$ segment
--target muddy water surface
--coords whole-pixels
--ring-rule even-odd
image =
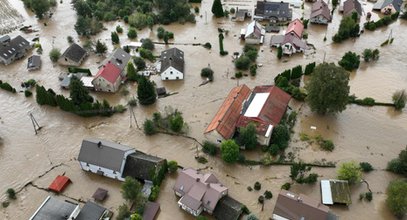
[[[237,165],[226,165],[217,158],[208,158],[208,164],[198,164],[193,157],[197,154],[196,143],[188,139],[163,135],[147,137],[134,125],[130,128],[129,113],[118,114],[109,118],[83,118],[49,107],[38,106],[33,98],[27,98],[21,93],[13,95],[0,90],[0,136],[5,140],[0,149],[0,192],[5,192],[7,188],[22,189],[25,184],[32,181],[35,186],[46,188],[56,175],[66,173],[73,181],[63,195],[87,201],[97,187],[108,188],[110,196],[103,205],[115,211],[122,202],[118,182],[81,171],[76,159],[82,139],[88,137],[98,137],[126,144],[148,153],[176,161],[180,164],[213,172],[229,189],[230,195],[245,204],[262,219],[270,218],[281,185],[289,181],[289,167],[280,166],[266,167],[245,167]],[[251,87],[262,84],[271,84],[274,77],[285,69],[315,61],[337,62],[344,53],[350,50],[360,53],[366,48],[379,48],[381,53],[378,62],[371,64],[362,64],[359,70],[351,74],[351,92],[360,97],[368,96],[383,102],[391,102],[391,96],[396,89],[407,88],[407,78],[405,61],[407,33],[405,21],[398,21],[374,32],[365,32],[357,41],[350,40],[338,45],[332,45],[330,38],[336,31],[342,16],[335,11],[333,23],[328,26],[308,25],[309,43],[315,44],[316,52],[305,56],[297,55],[278,61],[268,45],[271,35],[267,33],[265,45],[261,46],[258,61],[263,65],[255,78],[245,77],[239,81],[230,79],[235,73],[231,56],[220,57],[217,27],[230,30],[224,41],[224,47],[229,53],[240,52],[243,45],[238,39],[240,29],[250,22],[234,23],[227,19],[212,19],[210,9],[212,1],[204,0],[196,24],[175,24],[164,27],[174,33],[176,46],[186,53],[185,80],[178,82],[162,82],[157,75],[150,78],[158,85],[164,85],[168,91],[179,93],[160,100],[153,106],[136,108],[135,112],[139,124],[156,111],[170,105],[182,111],[189,128],[189,135],[203,141],[203,132],[227,94],[235,85],[245,83]],[[348,207],[333,207],[333,211],[343,219],[393,219],[385,205],[385,190],[388,182],[397,177],[384,171],[387,161],[397,156],[398,152],[407,144],[407,112],[395,112],[392,108],[350,106],[337,116],[319,116],[312,113],[306,105],[293,103],[294,108],[300,110],[293,140],[288,150],[294,153],[297,158],[308,162],[324,160],[338,162],[353,160],[370,162],[377,170],[365,176],[375,196],[371,203],[357,201],[359,193],[367,191],[365,185],[355,186],[352,190],[353,204]],[[47,88],[51,88],[58,93],[69,94],[59,88],[58,74],[66,69],[52,64],[47,55],[53,46],[64,50],[67,46],[66,36],[71,35],[78,43],[83,44],[84,39],[79,39],[73,28],[76,16],[68,1],[59,4],[51,19],[38,22],[32,13],[23,8],[22,2],[12,0],[11,4],[25,19],[24,24],[34,26],[39,32],[21,35],[30,39],[39,36],[44,51],[42,57],[43,65],[41,71],[31,72],[26,71],[26,58],[7,66],[0,66],[0,79],[8,82],[20,90],[19,83],[32,78]],[[13,201],[7,209],[0,208],[0,219],[27,219],[49,193],[30,185],[22,190],[17,201]],[[161,204],[161,212],[158,219],[194,219],[189,215],[178,209],[172,189],[176,176],[172,176],[165,181],[158,200]],[[311,135],[319,134],[334,141],[336,148],[332,153],[323,152],[298,140],[298,135],[301,131]],[[245,189],[256,181],[262,182],[262,190],[272,190],[274,199],[266,201],[263,212],[257,201],[260,192],[249,192]],[[126,97],[119,94],[93,94],[100,99],[104,98],[113,104],[125,104],[132,95],[136,96],[135,85],[128,84],[130,95]],[[110,32],[118,24],[124,26],[126,34],[128,26],[121,22],[110,22],[105,24],[107,30],[92,38],[106,42],[111,52]],[[200,69],[209,65],[215,72],[215,82],[200,87]],[[320,200],[319,186],[304,186],[294,185],[292,191],[306,194]],[[105,59],[92,54],[82,66],[90,68],[95,75],[99,61]],[[28,115],[30,111],[44,128],[35,136]],[[152,31],[148,29],[138,31],[139,39],[149,37],[156,41],[155,26]],[[320,169],[313,170],[325,178],[335,178],[335,169]],[[227,1],[226,6],[251,6],[255,1]],[[393,29],[394,43],[385,47],[378,47],[387,37]],[[184,44],[201,43],[212,43],[212,50]],[[158,54],[169,46],[157,45],[154,53]],[[249,158],[259,159],[262,153],[248,153]],[[129,41],[123,33],[120,37],[123,46]],[[308,17],[310,5],[306,2],[304,16]],[[372,3],[364,3],[366,13],[372,7]],[[295,17],[302,17],[301,9],[295,9]],[[40,178],[36,178],[46,172],[54,166],[59,166]],[[14,36],[22,33],[15,31],[10,34]],[[2,193],[0,200],[4,201],[6,197]],[[315,131],[309,126],[317,126]],[[324,35],[328,40],[324,42]]]

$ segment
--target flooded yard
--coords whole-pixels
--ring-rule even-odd
[[[15,94],[0,91],[0,135],[4,143],[0,148],[0,201],[5,201],[7,188],[23,189],[8,208],[0,208],[0,220],[28,219],[49,193],[38,188],[46,188],[57,175],[65,173],[73,182],[60,197],[88,200],[98,187],[109,189],[109,197],[103,205],[114,211],[125,201],[121,198],[119,182],[81,171],[77,157],[82,139],[89,137],[97,137],[125,144],[147,153],[171,160],[175,160],[184,167],[200,168],[205,171],[214,173],[224,185],[228,186],[230,195],[244,204],[261,219],[267,219],[271,216],[281,185],[289,181],[289,166],[251,167],[224,164],[219,158],[208,158],[208,163],[203,165],[196,162],[197,144],[189,139],[161,134],[150,137],[134,126],[130,128],[129,111],[106,118],[98,117],[84,118],[50,107],[37,105],[34,97],[26,99],[22,93]],[[405,57],[407,49],[407,21],[401,20],[372,32],[367,31],[355,40],[349,40],[339,44],[332,44],[331,38],[336,32],[342,15],[335,11],[332,22],[328,27],[310,24],[307,30],[309,34],[308,42],[316,47],[315,53],[306,56],[296,55],[278,60],[275,51],[269,48],[271,34],[266,34],[265,44],[261,46],[257,63],[264,65],[258,69],[256,77],[245,77],[239,80],[230,79],[236,71],[232,62],[232,52],[241,52],[244,43],[239,40],[240,29],[246,26],[250,20],[235,23],[226,18],[214,19],[210,11],[212,0],[203,0],[196,24],[168,24],[165,29],[174,33],[176,46],[185,52],[185,80],[176,82],[162,82],[157,75],[150,77],[156,84],[178,94],[160,99],[150,107],[138,106],[134,109],[139,125],[155,111],[164,110],[165,105],[180,109],[189,127],[188,135],[204,141],[203,132],[230,90],[238,84],[247,84],[250,88],[263,84],[272,84],[275,76],[286,69],[312,62],[337,62],[345,52],[351,50],[360,54],[365,48],[379,48],[381,57],[377,62],[366,64],[362,61],[359,69],[351,74],[351,93],[361,98],[369,96],[380,102],[390,102],[394,90],[407,89],[407,77]],[[387,107],[365,107],[349,105],[345,111],[334,116],[320,116],[312,113],[306,104],[292,102],[292,106],[299,111],[295,132],[287,152],[294,152],[296,158],[308,162],[325,160],[339,163],[352,160],[370,162],[376,170],[364,176],[373,191],[373,202],[358,202],[359,193],[367,191],[365,184],[352,187],[352,204],[348,207],[333,206],[333,211],[342,219],[357,219],[366,220],[394,218],[385,205],[387,183],[397,177],[384,170],[388,161],[397,156],[407,143],[407,111],[399,112]],[[74,29],[76,14],[67,0],[57,6],[51,19],[40,21],[17,0],[8,1],[24,19],[24,24],[39,28],[37,33],[25,34],[17,30],[10,33],[12,37],[20,34],[30,40],[38,36],[43,49],[41,70],[32,72],[26,71],[27,57],[8,66],[0,65],[0,80],[8,82],[18,90],[22,90],[19,83],[34,78],[38,83],[59,93],[67,95],[67,91],[59,89],[58,75],[67,69],[51,62],[47,54],[54,46],[64,51],[68,46],[66,36],[72,36],[80,45],[86,40],[78,37]],[[176,177],[171,175],[163,183],[158,201],[161,205],[160,220],[195,219],[178,208],[172,188]],[[320,134],[336,143],[335,151],[328,153],[314,148],[299,140],[300,131],[312,135]],[[91,38],[105,41],[110,51],[114,49],[110,39],[110,33],[119,24],[124,27],[124,33],[120,35],[121,46],[130,42],[126,35],[128,27],[121,21],[104,23],[107,30]],[[126,104],[131,97],[136,95],[136,84],[125,85],[131,93],[127,96],[116,94],[91,93],[99,99],[106,99],[112,104]],[[271,190],[274,196],[265,203],[263,212],[257,201],[260,192],[249,192],[246,186],[252,186],[257,181],[262,182],[262,190]],[[318,184],[311,186],[295,184],[291,191],[304,193],[319,201],[320,191]],[[214,82],[201,86],[200,70],[209,65],[214,71]],[[219,56],[218,27],[229,30],[224,41],[224,48],[230,54],[223,57]],[[91,54],[82,65],[96,74],[98,63],[105,58]],[[138,31],[138,40],[148,37],[157,42],[156,31],[156,26]],[[325,178],[334,178],[336,169],[329,168],[313,168],[314,172]],[[30,111],[43,128],[36,136],[28,115]],[[224,1],[227,7],[239,5],[253,5],[255,1]],[[380,47],[381,43],[386,40],[391,30],[395,39],[392,45]],[[190,44],[207,42],[212,44],[212,50]],[[158,55],[163,50],[173,46],[157,45],[154,53]],[[261,151],[248,153],[251,158],[260,159],[262,155]],[[294,9],[294,19],[303,15],[301,9]],[[365,12],[369,11],[373,3],[363,2]],[[310,3],[305,3],[305,19],[309,13]],[[0,0],[0,13],[7,1]],[[315,125],[316,131],[309,128]],[[323,41],[324,35],[329,40]]]

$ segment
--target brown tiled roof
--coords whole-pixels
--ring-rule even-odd
[[[262,108],[258,116],[256,117],[248,117],[244,116],[244,111],[238,120],[237,127],[246,127],[250,122],[254,122],[256,125],[258,133],[263,135],[267,130],[269,124],[276,126],[281,120],[284,115],[290,99],[291,99],[291,96],[278,87],[268,85],[270,86],[258,86],[253,89],[253,96],[257,93],[270,93]],[[252,103],[248,103],[248,107],[249,105]]]
[[[228,139],[232,137],[235,131],[236,124],[239,118],[242,107],[243,102],[248,98],[251,92],[250,88],[245,85],[241,85],[232,89],[227,97],[221,106],[211,122],[208,126],[205,132],[206,133],[216,130],[223,138]]]
[[[156,217],[160,209],[160,204],[155,202],[152,202],[148,201],[145,206],[144,208],[143,215],[143,220],[152,220],[156,219]]]
[[[290,22],[290,23],[287,29],[286,34],[294,33],[294,34],[300,38],[302,38],[303,30],[304,30],[304,26],[302,22],[298,19],[293,20],[295,21]]]
[[[273,214],[275,214],[288,219],[297,220],[303,219],[322,220],[327,220],[329,216],[329,207],[322,204],[317,200],[315,200],[307,196],[302,194],[298,195],[288,191],[282,190],[279,195],[277,199]]]
[[[319,0],[314,3],[313,3],[311,11],[311,18],[321,15],[328,20],[331,21],[331,13],[329,8],[326,2],[322,0]]]

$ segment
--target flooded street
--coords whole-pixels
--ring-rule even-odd
[[[147,138],[139,128],[129,126],[129,111],[106,118],[98,117],[84,118],[47,106],[38,106],[34,97],[26,98],[23,93],[13,94],[0,90],[0,136],[5,140],[0,150],[0,201],[5,201],[7,188],[14,188],[17,192],[28,183],[33,182],[17,194],[18,199],[12,202],[8,208],[0,208],[0,220],[28,219],[49,193],[36,187],[47,188],[56,175],[64,173],[74,182],[63,192],[64,196],[87,201],[98,187],[109,189],[109,198],[102,205],[114,211],[124,202],[120,193],[120,182],[82,171],[76,159],[82,140],[87,137],[97,137],[132,146],[141,151],[174,161],[185,167],[201,168],[216,175],[222,183],[228,187],[230,195],[244,204],[262,220],[271,216],[281,185],[289,181],[289,166],[251,167],[224,164],[219,158],[208,158],[208,164],[198,164],[194,158],[197,152],[197,144],[189,139],[161,134]],[[407,52],[407,21],[401,20],[372,32],[366,31],[360,38],[333,45],[331,39],[338,27],[342,15],[335,11],[332,22],[328,27],[310,24],[306,30],[309,34],[308,42],[316,47],[315,53],[306,56],[298,55],[283,58],[284,62],[277,60],[275,51],[271,51],[269,45],[271,34],[266,34],[265,44],[261,46],[257,63],[264,65],[257,70],[256,77],[245,77],[237,81],[229,78],[236,72],[230,56],[235,52],[241,52],[243,44],[238,38],[241,30],[249,21],[235,23],[227,19],[213,19],[210,11],[212,0],[203,0],[196,24],[174,24],[163,27],[175,35],[174,44],[185,53],[185,80],[178,82],[162,82],[158,75],[150,77],[157,85],[166,87],[168,92],[178,92],[178,94],[160,99],[150,107],[136,106],[135,111],[139,125],[155,111],[163,111],[165,106],[171,106],[181,111],[189,127],[188,135],[204,141],[203,132],[232,87],[246,83],[250,88],[263,84],[272,84],[275,76],[286,69],[312,62],[337,62],[349,49],[360,54],[365,48],[380,49],[380,59],[376,62],[367,64],[362,61],[359,69],[351,74],[350,91],[358,97],[371,97],[380,102],[390,102],[394,91],[407,88],[407,65],[405,59]],[[384,170],[388,161],[396,157],[407,144],[407,109],[399,113],[388,107],[363,107],[349,104],[345,111],[334,116],[320,116],[312,113],[306,104],[293,102],[292,106],[300,111],[288,152],[295,152],[296,158],[308,162],[325,160],[336,162],[355,160],[370,162],[376,170],[364,176],[373,191],[373,202],[358,201],[359,193],[367,191],[365,184],[352,187],[352,204],[348,208],[337,206],[332,207],[333,212],[343,219],[373,220],[378,219],[394,219],[385,205],[387,184],[396,176]],[[9,83],[19,91],[21,82],[33,79],[46,88],[51,88],[57,93],[70,94],[59,87],[58,75],[67,69],[51,62],[47,53],[54,47],[64,50],[68,47],[66,36],[72,36],[81,46],[86,39],[79,39],[74,29],[76,14],[67,0],[57,6],[51,20],[38,21],[33,14],[25,9],[19,0],[8,1],[24,18],[24,25],[31,25],[40,32],[25,34],[17,30],[9,34],[13,37],[20,34],[30,40],[38,36],[43,49],[41,71],[26,71],[27,57],[8,66],[0,65],[0,79]],[[179,209],[172,189],[176,176],[171,176],[163,183],[158,201],[162,205],[158,220],[195,219],[190,215]],[[319,134],[335,143],[335,150],[330,153],[318,150],[299,140],[298,135],[302,132],[311,135]],[[113,49],[110,38],[111,31],[119,24],[125,28],[120,36],[121,46],[131,41],[126,37],[128,26],[121,21],[104,23],[107,30],[91,38],[95,41],[99,38],[108,45],[110,53]],[[92,93],[96,98],[108,100],[112,105],[125,104],[133,96],[137,97],[135,84],[127,84],[130,95]],[[271,190],[274,196],[265,202],[264,212],[256,201],[261,192],[249,192],[246,187],[257,181],[262,182],[262,191]],[[292,192],[301,192],[320,201],[320,190],[318,184],[311,186],[295,184],[292,188]],[[200,76],[200,70],[209,65],[214,71],[214,82],[198,87],[203,80]],[[219,56],[218,26],[230,31],[224,40],[224,49],[230,53],[224,57]],[[96,74],[98,63],[105,58],[91,54],[82,65]],[[313,168],[322,178],[336,178],[335,168]],[[155,25],[152,32],[149,28],[138,31],[138,40],[148,37],[158,42]],[[36,136],[28,115],[30,111],[43,128]],[[380,48],[381,43],[386,40],[391,30],[394,38],[393,44]],[[207,42],[212,44],[212,50],[190,44]],[[157,45],[154,54],[158,55],[163,50],[173,46]],[[369,11],[374,3],[364,2],[365,13]],[[310,3],[306,3],[304,17],[308,19]],[[254,1],[239,1],[239,5],[254,5]],[[295,19],[302,15],[301,9],[294,9]],[[250,157],[261,157],[261,151],[250,153]],[[226,1],[226,7],[237,5],[231,1]],[[311,130],[309,126],[316,126],[317,130]],[[0,0],[1,7],[7,0]],[[372,18],[378,18],[373,12]],[[322,41],[326,34],[327,41]]]

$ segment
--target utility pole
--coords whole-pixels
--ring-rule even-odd
[[[130,111],[129,110],[130,114],[130,129],[132,126],[132,119],[133,117],[136,124],[136,126],[139,130],[140,128],[137,121],[133,108],[133,106],[131,106],[129,107]]]
[[[34,129],[36,136],[38,132],[42,127],[38,124],[38,123],[31,112],[30,111],[29,116],[30,118]]]

